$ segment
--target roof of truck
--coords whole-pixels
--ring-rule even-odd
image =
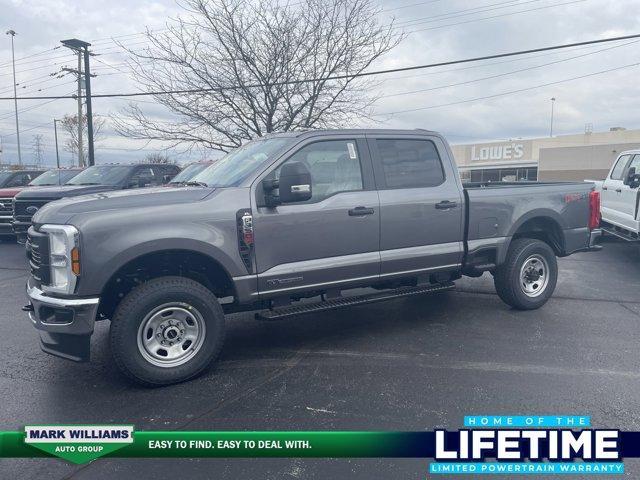
[[[411,134],[423,134],[436,135],[441,136],[438,132],[422,129],[319,129],[317,130],[301,130],[277,133],[272,133],[267,136],[272,137],[292,137],[317,136],[341,134],[364,135],[368,134],[372,135],[387,134],[400,134],[404,135]]]

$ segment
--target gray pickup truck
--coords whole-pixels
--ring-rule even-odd
[[[516,309],[534,309],[543,305],[554,292],[558,272],[556,257],[598,248],[599,194],[587,183],[474,184],[463,187],[447,141],[440,135],[426,130],[340,130],[275,134],[245,144],[196,176],[187,187],[108,192],[54,201],[38,211],[29,230],[27,248],[32,272],[26,288],[30,303],[24,308],[40,334],[43,351],[77,361],[88,361],[95,320],[111,320],[110,341],[115,364],[129,377],[149,387],[184,381],[202,372],[217,356],[224,341],[225,313],[254,310],[258,319],[271,320],[299,314],[450,289],[457,278],[492,272],[499,297]],[[345,294],[349,289],[371,287],[368,294]]]

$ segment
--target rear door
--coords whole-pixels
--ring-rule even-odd
[[[278,205],[277,207],[256,207],[253,217],[255,240],[255,254],[258,276],[258,287],[261,295],[269,297],[286,295],[299,290],[339,288],[377,280],[379,273],[379,250],[380,216],[378,195],[375,189],[371,164],[364,135],[311,138],[301,144],[281,162],[260,178],[277,179],[282,165],[287,162],[303,162],[311,173],[312,197],[309,201]]]
[[[625,226],[624,217],[624,208],[622,194],[622,189],[624,186],[623,179],[632,155],[626,154],[620,156],[617,160],[609,175],[605,180],[602,187],[601,210],[603,220],[619,226]]]
[[[463,252],[463,223],[464,217],[462,193],[443,141],[439,137],[418,136],[377,135],[368,137],[380,201],[381,236],[380,241],[381,267],[381,279],[427,273],[439,270],[456,268],[461,264]]]

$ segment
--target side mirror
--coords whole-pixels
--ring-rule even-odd
[[[283,203],[291,203],[309,200],[312,196],[312,191],[311,174],[305,165],[300,162],[291,162],[282,166],[279,179],[265,179],[262,183],[265,194],[265,202],[266,206],[271,208]],[[279,194],[274,193],[277,189]]]
[[[280,201],[283,203],[290,203],[310,200],[312,196],[312,188],[311,175],[306,165],[300,162],[291,162],[282,166],[278,183]]]
[[[165,184],[169,183],[172,179],[174,175],[166,174],[163,177],[163,184]]]

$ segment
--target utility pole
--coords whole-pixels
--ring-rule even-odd
[[[19,165],[22,165],[21,150],[20,140],[19,125],[18,109],[17,100],[17,89],[15,65],[14,40],[16,33],[14,30],[9,30],[5,33],[11,36],[12,61],[13,75],[14,104],[15,111],[16,131],[17,140],[18,160]]]
[[[89,52],[88,47],[92,44],[76,39],[71,39],[67,40],[62,40],[60,43],[78,53],[78,66],[77,70],[65,68],[64,70],[76,73],[78,78],[78,134],[79,166],[85,166],[82,144],[82,132],[84,124],[82,112],[82,82],[84,79],[85,93],[85,98],[87,106],[88,164],[90,166],[95,165],[94,150],[93,125],[90,79],[93,75],[90,74]],[[82,59],[84,56],[84,74],[82,71]]]
[[[55,139],[56,157],[57,167],[59,170],[60,166],[60,162],[58,144],[57,125],[58,119],[54,119],[54,133]]]
[[[551,100],[551,111],[550,130],[550,137],[553,137],[553,130],[554,110],[554,106],[556,98],[554,97],[553,97],[549,100]]]

